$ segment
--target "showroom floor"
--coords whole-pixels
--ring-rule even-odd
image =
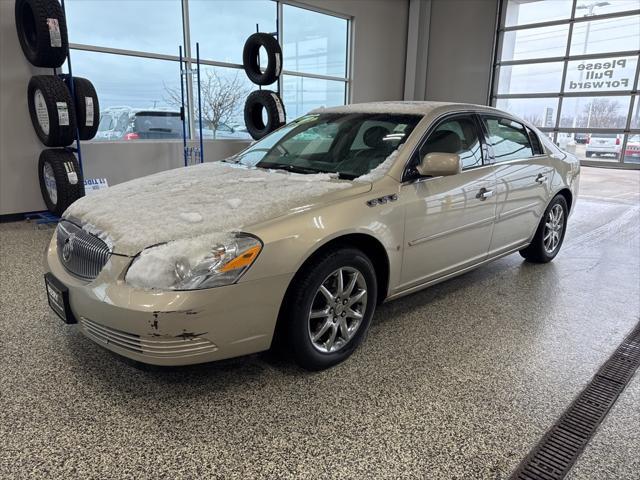
[[[264,354],[213,364],[171,369],[138,368],[85,339],[74,326],[64,326],[47,308],[42,279],[42,253],[53,230],[38,230],[25,222],[0,224],[0,344],[0,478],[98,478],[102,479],[183,478],[362,478],[497,479],[506,478],[639,320],[640,308],[640,172],[584,169],[581,193],[562,251],[551,265],[528,265],[516,254],[451,281],[385,305],[378,309],[368,339],[349,361],[328,371],[312,374]],[[568,477],[578,479],[633,479],[640,469],[640,374],[635,376]]]

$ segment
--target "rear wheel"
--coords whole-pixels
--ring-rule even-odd
[[[560,249],[565,235],[568,213],[568,208],[566,200],[562,195],[559,194],[554,197],[545,211],[532,242],[529,246],[524,249],[520,250],[521,256],[527,260],[536,263],[546,263],[551,261],[556,256]]]
[[[297,363],[308,370],[321,370],[341,362],[351,355],[364,338],[375,310],[377,295],[377,283],[374,268],[367,256],[357,249],[349,248],[341,248],[335,251],[326,253],[304,268],[294,280],[295,284],[287,300],[289,306],[287,310],[287,343]]]

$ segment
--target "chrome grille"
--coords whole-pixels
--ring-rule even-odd
[[[174,358],[194,356],[214,352],[218,349],[216,345],[207,339],[199,336],[189,337],[144,337],[105,326],[81,316],[80,322],[86,335],[99,343],[109,344],[149,357],[161,358],[166,357]]]
[[[109,259],[111,252],[106,243],[74,224],[68,221],[62,221],[58,224],[57,231],[57,249],[59,258],[66,270],[75,275],[84,279],[89,280],[95,279]]]

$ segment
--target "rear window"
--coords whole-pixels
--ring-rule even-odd
[[[169,112],[140,112],[136,114],[134,121],[134,130],[138,133],[145,133],[174,134],[181,133],[182,129],[182,124],[179,113]]]

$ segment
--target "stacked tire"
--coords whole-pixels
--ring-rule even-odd
[[[278,80],[282,72],[282,52],[277,39],[270,33],[255,33],[250,36],[245,43],[243,51],[243,67],[249,79],[255,84],[262,86],[270,85]],[[244,112],[244,118],[247,130],[255,141],[259,139],[281,127],[286,121],[286,114],[284,105],[279,94],[271,90],[264,90],[260,89],[250,93],[245,103]],[[259,62],[260,48],[265,49],[268,61],[266,68],[261,69]]]
[[[84,195],[84,183],[78,162],[73,152],[66,148],[76,140],[90,140],[97,132],[100,114],[98,98],[94,87],[87,79],[64,76],[64,80],[56,75],[35,75],[30,79],[27,90],[28,107],[34,131],[44,146],[56,148],[45,150],[41,153],[38,164],[38,173],[42,195],[47,208],[59,217],[69,205]],[[60,68],[68,57],[68,38],[64,12],[58,0],[15,0],[15,19],[18,39],[25,56],[33,66],[53,69]]]

